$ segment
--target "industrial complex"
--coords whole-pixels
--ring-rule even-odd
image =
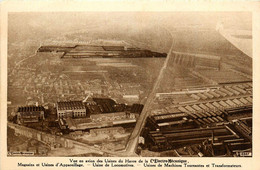
[[[72,47],[51,46],[41,46],[38,50],[38,52],[59,52],[63,53],[61,57],[62,58],[141,58],[160,57],[164,57],[164,59],[167,55],[168,54],[164,53],[153,52],[149,50],[145,50],[137,48],[121,46],[105,46],[85,45],[76,45]]]
[[[142,136],[146,142],[142,143],[142,147],[154,152],[160,152],[169,150],[173,150],[181,155],[194,156],[239,156],[240,153],[247,152],[251,155],[252,129],[252,108],[253,104],[252,97],[252,83],[243,83],[230,84],[206,88],[201,88],[188,94],[188,88],[186,92],[189,96],[195,100],[177,104],[173,106],[166,107],[158,110],[155,110],[148,116],[146,125],[143,131]]]
[[[140,100],[138,95],[122,94],[122,99],[133,104],[119,103],[108,97],[94,97],[104,92],[93,93],[90,88],[84,100],[62,100],[55,102],[53,106],[34,104],[21,106],[17,108],[15,116],[9,119],[9,126],[17,134],[31,138],[47,146],[32,151],[36,155],[42,153],[49,155],[56,155],[55,149],[47,152],[45,148],[76,148],[84,146],[102,150],[101,155],[117,155],[122,156],[126,153],[133,155],[149,156],[161,154],[176,156],[202,157],[221,156],[252,156],[252,109],[253,105],[252,82],[250,75],[234,68],[228,68],[219,56],[214,56],[174,52],[170,54],[169,62],[174,66],[181,69],[185,66],[188,73],[185,77],[174,77],[174,86],[167,87],[171,92],[156,91],[147,99],[148,105],[138,104]],[[145,51],[138,49],[128,49],[122,46],[77,46],[71,47],[41,46],[37,52],[63,52],[62,58],[93,57],[132,57],[163,57],[162,54]],[[226,72],[233,75],[231,79],[222,76]],[[13,147],[9,147],[10,152],[15,149]],[[165,74],[162,79],[169,79]]]
[[[84,17],[78,17],[83,14],[71,15],[63,13],[56,17],[56,12],[42,18],[43,13],[36,15],[40,21],[31,20],[32,16],[24,17],[27,22],[20,22],[20,17],[23,13],[8,15],[8,36],[12,36],[8,41],[7,132],[7,150],[8,156],[93,157],[251,157],[257,151],[253,151],[253,106],[254,108],[252,58],[250,50],[239,50],[239,46],[251,38],[248,30],[239,36],[239,31],[229,36],[222,27],[216,28],[216,20],[223,18],[227,21],[239,22],[239,12],[230,14],[222,13],[216,14],[200,13],[199,18],[193,19],[194,13],[161,13],[157,16],[156,12],[144,14],[146,13],[105,13],[96,18],[94,13],[89,13]],[[75,18],[75,24],[74,19],[66,20],[65,16]],[[247,30],[252,29],[250,21]],[[243,39],[243,43],[238,43],[239,38]],[[240,22],[240,26],[248,22]],[[51,27],[56,24],[55,28]]]
[[[9,127],[15,130],[16,134],[24,135],[39,141],[51,148],[62,147],[73,148],[74,144],[71,140],[79,141],[80,138],[83,143],[90,145],[99,145],[105,148],[110,147],[110,145],[106,146],[103,140],[106,139],[108,143],[117,142],[119,146],[114,146],[114,149],[116,149],[124,147],[124,143],[129,136],[129,133],[127,129],[131,129],[134,125],[138,117],[142,110],[143,106],[144,105],[136,104],[128,106],[124,104],[117,104],[114,100],[107,98],[89,98],[84,101],[61,101],[56,103],[56,109],[51,110],[42,106],[22,106],[17,109],[17,114],[9,123]],[[57,140],[55,136],[66,137],[61,140]]]
[[[156,91],[147,99],[148,105],[138,104],[139,96],[124,94],[121,98],[133,104],[119,103],[108,97],[96,97],[98,93],[91,93],[91,88],[84,100],[62,100],[55,102],[53,106],[34,104],[21,106],[17,108],[15,116],[9,118],[9,127],[17,134],[31,138],[43,144],[46,148],[42,147],[32,151],[35,155],[42,153],[49,155],[56,155],[55,148],[67,148],[74,149],[79,147],[92,148],[91,152],[96,153],[95,149],[101,151],[100,155],[115,155],[124,156],[129,152],[129,156],[138,154],[142,156],[163,155],[198,157],[227,156],[252,156],[252,109],[253,105],[252,84],[250,76],[234,68],[228,68],[219,56],[202,55],[186,53],[172,52],[169,59],[174,66],[181,69],[185,66],[188,73],[186,77],[175,77],[174,86],[170,86],[171,92]],[[138,49],[132,50],[119,46],[77,46],[71,47],[65,47],[43,46],[38,49],[39,52],[63,52],[62,58],[70,57],[75,58],[74,54],[83,55],[79,57],[104,57],[120,55],[124,57],[131,55],[142,57],[144,52]],[[225,72],[235,75],[230,79],[221,75]],[[88,151],[83,151],[72,155],[84,154]],[[9,151],[15,150],[13,147],[9,147]],[[164,75],[163,79],[170,79]],[[80,54],[74,51],[81,50]],[[155,55],[148,51],[149,55]]]

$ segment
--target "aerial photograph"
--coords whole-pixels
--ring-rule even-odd
[[[7,123],[7,153],[9,157],[252,157],[252,118],[253,95],[252,50],[252,12],[247,12],[8,12],[8,18]]]

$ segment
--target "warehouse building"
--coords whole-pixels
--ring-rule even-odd
[[[63,102],[58,102],[57,105],[57,116],[58,118],[67,117],[77,118],[78,117],[86,117],[86,110],[85,106],[84,106],[82,101],[65,101]]]
[[[67,125],[63,127],[65,127],[72,131],[81,130],[93,129],[98,128],[111,127],[121,125],[132,124],[136,122],[136,118],[134,114],[131,114],[129,115],[124,112],[115,112],[115,113],[95,114],[89,116],[91,117],[87,118],[77,118],[73,119],[70,117],[67,118],[62,120],[63,121],[60,125]]]
[[[213,136],[217,139],[222,142],[227,143],[231,142],[231,140],[236,139],[241,139],[239,135],[227,126],[216,126],[218,127],[202,128],[184,129],[180,130],[160,131],[149,131],[149,132],[146,139],[146,144],[149,150],[154,151],[163,151],[187,145],[196,144],[200,143],[206,140],[212,139]]]
[[[18,124],[22,124],[35,122],[39,122],[41,120],[45,119],[44,114],[45,110],[43,106],[22,106],[24,107],[19,107],[17,113],[17,118]]]
[[[220,69],[220,65],[221,57],[217,56],[200,54],[191,53],[177,52],[173,52],[173,61],[174,63],[184,65],[189,67],[204,68],[216,69],[218,70]]]
[[[63,52],[63,54],[60,58],[109,58],[113,57],[120,58],[118,57],[127,58],[133,58],[154,57],[164,57],[164,58],[168,55],[165,53],[159,53],[148,50],[141,49],[137,48],[128,48],[124,46],[109,46],[89,45],[76,45],[71,47],[53,46],[41,46],[38,50],[37,52]]]

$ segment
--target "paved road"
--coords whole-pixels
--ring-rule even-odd
[[[147,118],[149,114],[149,110],[153,101],[155,97],[155,95],[159,86],[165,70],[166,70],[168,64],[169,58],[170,58],[172,54],[171,52],[173,47],[173,42],[172,45],[169,51],[166,59],[163,66],[160,71],[157,79],[150,94],[147,99],[146,103],[139,117],[135,127],[128,141],[125,151],[127,155],[135,155],[135,151],[138,144],[139,137],[142,130],[145,125],[146,119]],[[169,32],[170,34],[170,31]]]

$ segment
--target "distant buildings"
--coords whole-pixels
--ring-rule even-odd
[[[202,68],[208,68],[215,69],[219,70],[220,66],[221,57],[217,56],[210,55],[198,54],[185,53],[177,52],[173,52],[173,61],[174,63],[184,65],[189,67]]]
[[[18,108],[17,117],[18,124],[22,124],[35,122],[39,122],[41,120],[45,119],[44,114],[45,110],[43,106],[23,106],[25,107],[20,107]]]
[[[72,47],[66,46],[68,47],[62,46],[64,47],[60,46],[42,46],[36,51],[39,52],[65,52],[69,51],[74,48],[76,47]]]
[[[86,109],[82,102],[83,101],[65,101],[63,102],[58,102],[57,105],[57,116],[58,118],[65,117],[75,117],[73,118],[82,117],[86,117]]]
[[[153,52],[149,50],[147,50],[136,48],[127,48],[123,46],[110,46],[90,45],[76,45],[73,47],[51,46],[41,46],[38,50],[37,52],[63,52],[63,54],[61,58],[114,58],[112,57],[119,58],[140,58],[159,57],[164,57],[164,58],[168,55],[165,53],[161,53]]]
[[[218,69],[220,68],[220,63],[221,57],[217,56],[203,55],[197,55],[195,58],[194,65],[195,63],[195,67],[209,68]]]

